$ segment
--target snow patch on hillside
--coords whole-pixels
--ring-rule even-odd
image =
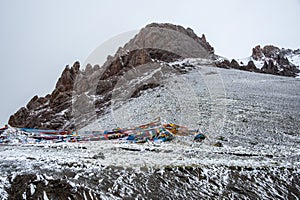
[[[299,70],[300,68],[300,54],[289,54],[287,57],[290,62],[294,64],[294,65],[298,67]]]

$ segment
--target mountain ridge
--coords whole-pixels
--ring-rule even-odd
[[[52,93],[42,97],[34,96],[25,107],[20,108],[16,113],[11,116],[8,123],[12,126],[19,127],[50,129],[77,129],[83,127],[100,116],[108,112],[113,99],[118,99],[115,94],[123,93],[122,85],[118,84],[124,78],[126,74],[133,73],[129,78],[127,76],[128,82],[140,82],[132,86],[134,88],[129,95],[129,99],[138,95],[141,91],[157,87],[162,86],[161,81],[171,74],[177,74],[188,73],[194,66],[190,64],[184,63],[175,67],[168,64],[169,63],[187,58],[203,58],[211,61],[211,64],[216,67],[229,68],[278,75],[295,77],[300,72],[298,67],[290,61],[292,53],[300,57],[300,50],[287,50],[269,45],[264,47],[256,46],[253,50],[246,65],[240,60],[233,59],[230,61],[215,54],[214,49],[206,39],[204,33],[200,38],[195,34],[192,29],[176,25],[164,23],[163,24],[153,23],[144,27],[138,34],[122,47],[120,47],[114,56],[108,56],[107,60],[101,68],[99,65],[92,66],[88,64],[84,69],[80,69],[80,64],[77,60],[71,67],[66,66],[57,82],[56,86]],[[145,65],[149,66],[154,69],[161,69],[150,77],[144,77],[144,82],[137,81],[140,77]],[[257,67],[257,63],[263,63],[262,67]]]

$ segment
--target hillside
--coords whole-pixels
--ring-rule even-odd
[[[99,118],[110,112],[117,104],[124,103],[139,95],[141,91],[150,90],[157,87],[162,87],[166,84],[165,79],[170,76],[184,74],[197,66],[189,62],[185,63],[183,59],[192,58],[196,58],[215,67],[236,69],[278,75],[294,77],[298,76],[299,70],[299,50],[279,49],[278,47],[268,46],[262,48],[259,46],[253,48],[253,54],[248,58],[237,60],[233,59],[230,61],[215,54],[214,49],[207,41],[205,35],[199,37],[189,28],[186,29],[181,26],[169,24],[160,24],[154,23],[148,25],[143,29],[123,47],[118,50],[114,56],[108,56],[106,63],[101,67],[97,65],[94,66],[88,65],[82,68],[79,62],[75,62],[72,67],[66,66],[52,93],[43,97],[34,96],[27,105],[21,108],[14,114],[10,118],[8,123],[12,126],[19,127],[49,129],[65,129],[70,130],[82,128]],[[158,116],[161,113],[154,113]]]
[[[300,150],[299,125],[300,121],[299,108],[299,92],[300,80],[295,78],[254,73],[233,69],[223,69],[212,66],[206,60],[188,59],[181,63],[173,65],[184,66],[188,73],[168,77],[163,80],[164,85],[143,91],[140,95],[121,105],[115,103],[111,112],[105,114],[84,129],[89,130],[98,130],[104,128],[115,128],[116,123],[122,127],[148,122],[159,113],[163,119],[192,127],[199,127],[207,134],[207,139],[200,143],[193,142],[193,136],[179,136],[170,142],[160,143],[130,144],[120,140],[73,143],[6,145],[1,146],[0,157],[0,197],[44,199],[55,197],[81,199],[124,199],[128,198],[149,199],[165,198],[180,199],[216,198],[229,199],[293,199],[300,195],[299,184]]]
[[[161,24],[153,23],[144,28],[113,56],[108,56],[106,63],[102,66],[80,66],[79,61],[65,68],[52,93],[43,97],[34,96],[29,103],[10,117],[9,123],[12,127],[1,128],[0,163],[0,199],[200,199],[297,199],[300,195],[300,147],[299,127],[300,121],[300,79],[296,78],[299,72],[299,50],[281,49],[271,45],[253,48],[251,57],[241,59],[229,59],[218,56],[204,35],[198,37],[192,29],[170,24]],[[88,137],[84,140],[73,141],[65,135],[56,135],[59,129],[76,136],[92,135],[101,130],[102,135],[113,129],[120,135],[121,128],[135,127],[140,135],[149,133],[137,125],[147,124],[158,117],[165,123],[175,123],[204,133],[205,139],[200,142],[194,141],[195,131],[180,135],[176,135],[169,141],[149,139],[140,143],[123,138],[117,138],[93,141]],[[47,129],[55,129],[43,139],[33,133],[28,132],[20,127]],[[153,133],[159,136],[162,131],[158,128]],[[49,130],[42,130],[47,134]]]

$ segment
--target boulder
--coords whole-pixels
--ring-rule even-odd
[[[241,69],[241,68],[238,62],[234,59],[232,59],[230,63],[230,67],[233,68],[237,69]]]
[[[254,72],[260,72],[260,71],[255,65],[253,61],[249,61],[247,65],[243,67],[245,69],[243,70]]]

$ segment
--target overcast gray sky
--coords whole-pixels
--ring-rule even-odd
[[[283,47],[296,49],[300,47],[300,0],[253,0],[249,1],[239,0],[192,0],[188,1],[164,0],[141,1],[137,0],[116,1],[86,0],[79,1],[73,0],[0,0],[0,47],[1,69],[0,87],[1,91],[0,106],[0,125],[7,123],[9,116],[27,103],[35,94],[42,96],[52,91],[62,71],[67,64],[71,65],[77,60],[83,63],[92,51],[102,43],[114,36],[124,32],[139,29],[152,22],[168,22],[190,27],[199,35],[205,33],[208,40],[215,49],[217,54],[230,58],[242,58],[251,55],[251,48],[258,44],[272,44]]]

